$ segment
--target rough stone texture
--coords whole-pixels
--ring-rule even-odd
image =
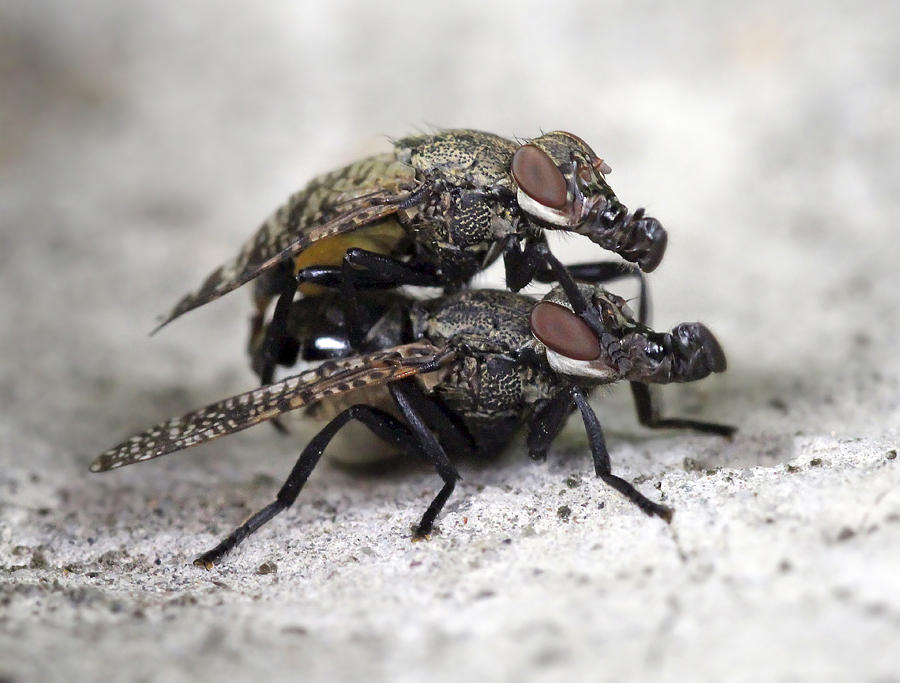
[[[716,3],[310,2],[31,0],[0,7],[0,681],[393,680],[900,681],[900,457],[900,126],[900,6],[895,2]],[[635,423],[624,387],[597,401],[617,471],[678,509],[672,527],[647,518],[591,476],[583,432],[572,425],[545,465],[531,464],[519,449],[490,465],[463,464],[464,480],[440,519],[441,535],[412,545],[408,531],[438,485],[434,474],[416,466],[365,474],[322,465],[295,508],[272,522],[211,573],[190,566],[193,557],[272,496],[302,442],[261,427],[206,447],[105,475],[89,475],[86,465],[103,449],[152,423],[252,386],[243,351],[248,294],[239,291],[147,338],[154,319],[228,256],[275,206],[312,176],[384,146],[383,138],[431,127],[475,127],[523,137],[562,128],[584,137],[614,167],[611,182],[627,206],[645,205],[671,232],[669,253],[652,280],[657,328],[697,319],[710,323],[729,353],[725,376],[665,392],[669,412],[735,423],[742,429],[734,442],[688,434],[646,432]],[[571,261],[598,258],[592,245],[573,239],[554,246]]]

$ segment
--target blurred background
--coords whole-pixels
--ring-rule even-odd
[[[522,138],[561,128],[579,134],[613,167],[609,182],[629,209],[644,207],[670,231],[667,258],[651,278],[656,328],[696,319],[709,323],[729,353],[730,372],[700,386],[675,388],[667,394],[672,410],[739,425],[747,440],[709,456],[735,468],[786,462],[797,455],[797,438],[833,437],[878,447],[896,442],[900,416],[900,237],[900,4],[885,0],[716,3],[711,0],[540,2],[296,2],[79,0],[6,0],[0,3],[0,477],[0,500],[10,512],[0,523],[3,563],[17,565],[14,548],[34,545],[60,567],[78,547],[53,545],[68,506],[59,487],[78,489],[83,505],[99,505],[84,469],[96,453],[145,425],[254,385],[243,355],[250,293],[240,290],[147,338],[156,318],[236,250],[270,212],[314,176],[389,146],[389,139],[436,128],[469,127]],[[277,479],[294,447],[260,431],[217,448],[218,458],[121,475],[134,488],[194,478],[211,487],[222,474],[237,482],[270,464]],[[643,437],[620,390],[601,415],[614,447]],[[572,238],[554,241],[553,249],[571,263],[599,257],[587,241]],[[644,653],[627,660],[620,671],[643,671]],[[664,463],[670,440],[652,446]],[[49,505],[57,519],[34,517]],[[500,284],[494,271],[483,282]],[[896,593],[887,603],[900,611]]]

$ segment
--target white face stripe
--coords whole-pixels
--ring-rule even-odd
[[[608,379],[618,377],[616,370],[604,364],[600,360],[588,361],[581,361],[572,359],[546,348],[546,358],[552,369],[562,374],[582,377],[594,379]]]
[[[519,206],[528,214],[546,222],[555,225],[563,227],[571,227],[573,224],[567,214],[558,210],[547,207],[532,198],[520,188],[517,188],[517,201]]]

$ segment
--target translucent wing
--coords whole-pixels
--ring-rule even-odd
[[[272,384],[224,400],[157,425],[104,452],[90,466],[91,471],[100,472],[151,459],[237,432],[264,421],[273,419],[284,413],[310,404],[328,397],[394,381],[413,375],[436,370],[454,358],[456,352],[426,343],[412,343],[383,351],[351,358],[324,362],[315,368]]]
[[[264,223],[250,240],[244,244],[237,256],[210,274],[198,290],[183,297],[159,325],[157,330],[186,312],[212,301],[256,278],[262,273],[284,261],[293,259],[315,242],[337,235],[349,233],[395,214],[417,185],[413,169],[394,160],[393,155],[381,155],[366,159],[312,181],[305,189],[295,194]]]

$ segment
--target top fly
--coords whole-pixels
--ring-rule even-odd
[[[278,297],[261,376],[264,383],[270,382],[283,331],[284,319],[297,290],[307,295],[320,286],[342,289],[353,336],[357,289],[390,288],[405,285],[442,287],[447,292],[455,291],[502,255],[509,289],[517,291],[536,279],[546,282],[563,279],[567,295],[578,297],[578,290],[547,247],[545,230],[562,230],[583,235],[648,273],[659,265],[668,239],[658,220],[645,216],[642,209],[629,214],[605,180],[610,168],[583,140],[567,132],[550,132],[525,143],[474,130],[448,130],[433,134],[407,137],[394,142],[394,151],[370,157],[316,178],[272,214],[233,259],[212,272],[198,290],[183,297],[160,326],[255,279],[256,329],[261,327],[272,299]],[[640,272],[624,263],[605,264],[611,278]],[[579,315],[590,309],[583,300],[572,302]],[[598,322],[586,321],[597,331]]]

